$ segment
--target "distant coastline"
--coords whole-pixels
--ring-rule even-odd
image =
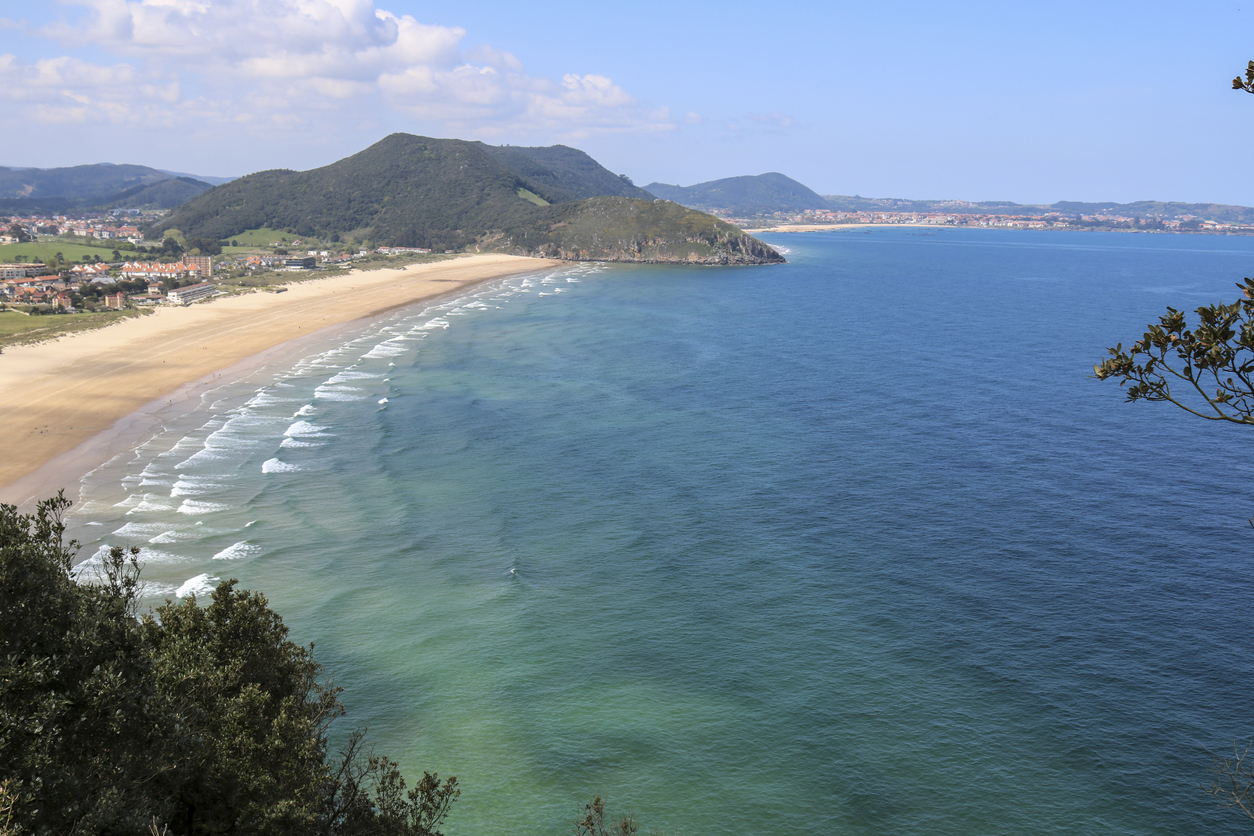
[[[1254,230],[1210,228],[1181,230],[1175,229],[1136,229],[1101,227],[1062,227],[1015,225],[943,224],[916,222],[886,222],[882,223],[819,223],[813,224],[787,223],[764,227],[744,228],[744,232],[751,235],[767,233],[799,233],[850,229],[891,228],[904,228],[946,229],[965,228],[1003,230],[1027,230],[1052,232],[1061,231],[1108,232],[1145,234],[1200,235],[1226,235],[1243,236],[1254,235]]]

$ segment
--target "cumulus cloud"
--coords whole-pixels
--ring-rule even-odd
[[[90,63],[68,56],[25,64],[13,55],[0,56],[1,99],[28,103],[27,116],[58,122],[96,107],[109,112],[112,121],[157,119],[168,124],[216,119],[242,123],[300,124],[308,114],[400,112],[423,124],[483,134],[528,133],[575,137],[601,132],[654,131],[674,127],[667,110],[648,110],[609,77],[591,74],[550,79],[529,75],[517,57],[493,47],[464,48],[465,29],[428,24],[376,7],[375,0],[62,0],[76,12],[33,33],[72,48],[89,46],[118,60],[113,64]]]

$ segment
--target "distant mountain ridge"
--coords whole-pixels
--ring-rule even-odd
[[[1051,204],[1023,204],[1007,201],[926,200],[835,195],[820,195],[802,184],[777,172],[731,177],[685,187],[652,182],[644,188],[656,196],[693,208],[738,217],[750,217],[783,214],[797,214],[810,210],[827,210],[851,212],[874,212],[1020,215],[1024,216],[1112,214],[1136,218],[1169,220],[1190,217],[1222,223],[1254,224],[1254,207],[1219,204],[1151,201],[1139,201],[1130,203],[1062,201]]]
[[[274,170],[255,173],[211,189],[175,209],[148,231],[155,236],[173,228],[191,236],[224,239],[255,228],[285,229],[302,236],[444,250],[473,249],[582,260],[747,264],[783,261],[776,251],[721,220],[654,197],[609,171],[581,151],[563,146],[546,148],[492,147],[479,142],[421,137],[397,133],[337,163],[308,171]]]
[[[731,177],[685,187],[656,183],[645,186],[646,190],[662,198],[705,211],[717,211],[733,215],[753,215],[800,212],[809,209],[828,209],[828,203],[824,198],[802,184],[778,172],[771,172],[766,174]]]
[[[1104,213],[1140,218],[1178,219],[1187,216],[1224,223],[1254,223],[1254,207],[1221,204],[1150,201],[1137,201],[1132,203],[1061,201],[1051,204],[1022,204],[1006,201],[971,202],[956,200],[923,200],[888,198],[867,198],[859,196],[825,195],[825,199],[831,208],[836,211],[945,213],[954,214],[996,214],[1038,216],[1055,213],[1074,216]]]
[[[138,165],[117,165],[102,163],[61,168],[45,169],[26,168],[20,169],[0,167],[0,211],[37,213],[43,211],[63,213],[113,208],[151,208],[168,209],[212,187],[210,183]]]

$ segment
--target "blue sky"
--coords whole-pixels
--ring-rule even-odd
[[[333,162],[397,131],[516,144],[570,143],[642,185],[655,180],[684,185],[731,175],[781,171],[822,193],[1031,202],[1156,199],[1254,204],[1254,182],[1242,151],[1254,125],[1254,96],[1230,91],[1229,82],[1254,55],[1254,2],[863,3],[805,0],[783,3],[711,2],[415,2],[411,0],[0,0],[0,112],[23,125],[0,141],[0,165],[50,167],[102,161],[130,162],[209,175],[236,175],[271,167],[308,168]]]

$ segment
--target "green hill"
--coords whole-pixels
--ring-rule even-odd
[[[469,248],[597,260],[693,261],[705,263],[754,263],[782,260],[773,250],[711,217],[677,206],[640,199],[641,191],[603,168],[583,152],[559,146],[550,149],[494,148],[482,143],[394,134],[359,153],[325,167],[303,172],[276,170],[253,174],[214,188],[175,209],[148,232],[153,236],[174,228],[194,237],[223,239],[260,227],[291,231],[294,235],[441,250]],[[585,197],[611,188],[617,191],[609,196]]]
[[[117,208],[150,208],[169,209],[210,188],[209,183],[139,165],[115,165],[103,163],[51,169],[17,169],[0,167],[0,211],[19,213],[65,213]]]
[[[177,177],[147,185],[139,185],[103,200],[99,205],[103,209],[125,208],[146,209],[171,209],[212,188],[211,184],[186,177]]]
[[[0,197],[5,199],[58,197],[73,200],[86,200],[105,197],[136,186],[148,185],[171,179],[172,175],[145,166],[127,165],[95,164],[51,169],[22,169],[0,168]]]
[[[554,205],[538,212],[536,219],[525,227],[501,231],[499,238],[489,237],[481,247],[528,255],[576,261],[601,261],[647,263],[682,263],[722,265],[781,263],[785,259],[772,248],[735,227],[710,215],[692,210],[669,201],[606,196]]]
[[[554,203],[600,196],[618,196],[652,200],[654,195],[636,186],[625,176],[611,173],[583,151],[562,145],[546,147],[483,146],[508,169],[543,189],[538,193],[550,203]]]
[[[732,177],[685,187],[654,183],[644,187],[656,196],[693,208],[709,211],[717,211],[738,216],[749,216],[798,212],[808,209],[828,209],[828,203],[819,195],[800,183],[776,172],[759,175]]]

